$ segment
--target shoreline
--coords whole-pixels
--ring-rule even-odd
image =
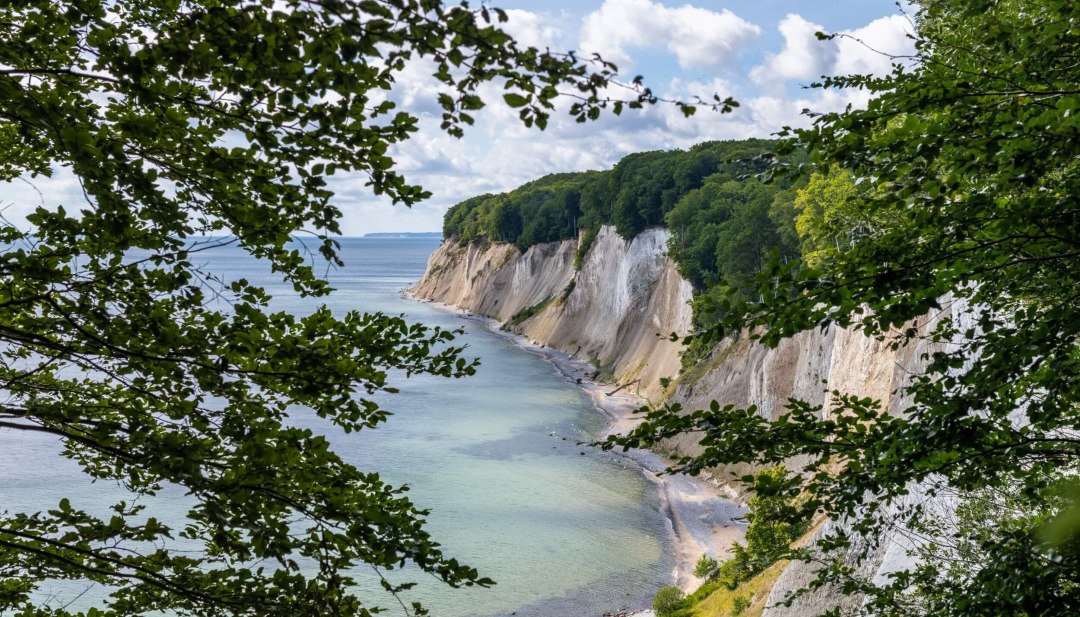
[[[625,452],[616,449],[612,452],[630,459],[637,465],[645,478],[656,487],[662,516],[667,519],[670,545],[675,565],[670,582],[688,593],[697,589],[704,581],[693,576],[694,565],[703,553],[721,560],[729,558],[732,543],[742,540],[745,529],[745,508],[734,502],[718,487],[706,479],[683,475],[660,475],[669,464],[661,455],[650,451],[633,449]],[[453,305],[418,297],[406,289],[401,290],[403,297],[427,304],[466,320],[481,324],[489,331],[546,360],[571,384],[575,385],[588,396],[594,409],[607,419],[607,425],[601,437],[629,432],[642,421],[634,413],[648,401],[612,384],[590,378],[595,370],[592,366],[563,352],[528,339],[523,335],[503,330],[499,321]],[[622,614],[629,615],[651,615],[651,608]]]

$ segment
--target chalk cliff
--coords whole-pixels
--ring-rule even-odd
[[[686,334],[691,324],[691,286],[679,276],[672,261],[665,256],[668,231],[651,228],[628,242],[607,226],[601,229],[577,271],[573,265],[578,246],[574,240],[533,246],[524,253],[507,244],[461,246],[449,239],[432,254],[425,277],[410,290],[416,297],[445,303],[505,322],[506,327],[533,340],[593,364],[606,380],[622,385],[653,401],[662,394],[661,378],[675,378],[679,370],[681,345],[670,340],[671,333]]]
[[[430,257],[426,275],[410,291],[418,298],[437,301],[497,319],[509,328],[535,341],[593,363],[610,382],[633,385],[632,389],[655,402],[661,397],[660,379],[679,376],[681,345],[668,339],[671,333],[685,334],[690,329],[692,289],[665,254],[668,230],[653,228],[626,242],[611,226],[604,226],[576,271],[573,264],[578,242],[573,240],[536,245],[524,253],[507,244],[461,246],[452,240],[445,241]],[[787,400],[794,397],[829,407],[828,391],[837,390],[879,399],[894,412],[908,404],[899,393],[911,375],[921,373],[934,346],[922,342],[896,347],[855,330],[831,327],[822,331],[803,332],[772,349],[744,339],[723,341],[696,367],[675,381],[666,398],[689,408],[701,408],[713,400],[740,406],[756,405],[761,413],[772,418],[782,413]],[[691,437],[668,444],[677,451],[694,454],[696,445]],[[926,333],[933,325],[932,319],[915,325]],[[946,307],[935,319],[958,312]]]

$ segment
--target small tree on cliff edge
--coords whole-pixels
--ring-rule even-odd
[[[1080,173],[1080,5],[1072,0],[923,0],[916,3],[916,57],[900,60],[891,76],[835,76],[818,85],[823,88],[865,88],[875,95],[866,109],[817,116],[811,129],[792,131],[786,150],[804,147],[819,170],[842,167],[858,177],[857,219],[882,223],[863,230],[812,267],[775,262],[748,293],[732,292],[709,308],[719,319],[705,336],[744,331],[766,344],[832,324],[856,328],[899,346],[926,335],[932,342],[928,365],[907,390],[911,406],[891,416],[874,400],[842,394],[830,412],[797,400],[775,421],[717,402],[708,410],[657,409],[631,436],[609,445],[642,446],[686,431],[701,435],[702,455],[679,460],[675,468],[692,472],[715,466],[749,462],[770,465],[799,457],[810,463],[774,491],[808,496],[806,515],[817,511],[847,523],[821,541],[821,548],[848,550],[865,557],[893,522],[909,529],[924,527],[929,513],[911,492],[1003,495],[1009,501],[987,510],[1010,513],[1000,520],[958,528],[954,545],[979,548],[949,554],[968,563],[924,562],[877,587],[854,577],[849,563],[821,570],[818,582],[869,595],[868,608],[877,614],[992,615],[1074,615],[1080,613],[1080,490],[1074,481],[1080,471]],[[964,307],[959,318],[943,317],[946,302]],[[871,539],[856,552],[851,535]]]
[[[86,203],[42,206],[30,215],[28,230],[0,223],[0,380],[5,394],[0,423],[8,440],[27,430],[53,434],[90,476],[118,482],[133,495],[106,520],[83,510],[73,495],[43,513],[0,514],[0,614],[67,615],[67,609],[33,605],[31,594],[43,580],[66,579],[99,583],[115,590],[109,604],[89,611],[95,615],[159,612],[196,615],[368,615],[374,608],[355,596],[348,571],[361,563],[388,570],[409,562],[451,585],[487,585],[477,572],[446,556],[422,528],[423,513],[374,473],[361,472],[334,455],[325,439],[286,424],[286,408],[305,407],[347,432],[375,427],[388,416],[369,397],[387,386],[389,369],[462,377],[474,370],[448,342],[453,334],[378,314],[333,316],[323,308],[304,318],[267,311],[264,291],[240,279],[221,291],[195,264],[199,236],[230,234],[241,248],[267,261],[302,294],[316,297],[330,291],[286,242],[299,231],[316,235],[322,257],[335,264],[339,215],[324,177],[341,171],[365,174],[373,192],[410,205],[428,195],[396,173],[388,149],[417,130],[417,119],[385,100],[405,63],[424,59],[442,85],[443,130],[458,136],[483,104],[476,91],[485,81],[505,85],[504,99],[527,125],[543,128],[561,91],[573,97],[570,112],[582,121],[658,100],[638,86],[626,101],[604,98],[614,66],[519,46],[494,24],[506,14],[486,7],[446,6],[436,0],[265,0],[245,3],[156,0],[42,0],[0,3],[0,178],[49,174],[61,167],[79,180]],[[169,485],[182,487],[194,500],[184,529],[169,529],[131,504]],[[169,551],[169,540],[179,536],[202,547],[195,553]],[[209,293],[223,294],[234,309],[226,314],[207,307]]]

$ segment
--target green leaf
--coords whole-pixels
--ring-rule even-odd
[[[514,108],[521,107],[527,104],[529,100],[528,98],[520,94],[511,92],[503,95],[504,100],[509,106]]]

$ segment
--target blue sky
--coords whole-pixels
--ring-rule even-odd
[[[891,60],[879,51],[902,55],[911,50],[910,23],[893,0],[699,0],[690,3],[667,0],[507,0],[488,3],[511,10],[507,30],[525,43],[553,49],[600,53],[629,78],[640,73],[657,94],[678,98],[713,95],[734,96],[742,105],[732,114],[701,112],[687,120],[669,104],[581,125],[562,114],[554,116],[546,132],[523,128],[514,111],[502,104],[498,85],[484,88],[490,105],[478,114],[477,122],[461,140],[444,135],[438,128],[439,114],[434,102],[439,88],[421,63],[410,67],[400,76],[392,98],[421,118],[420,132],[396,151],[400,171],[435,194],[429,201],[412,207],[394,206],[369,194],[362,177],[334,176],[330,184],[344,213],[343,228],[346,235],[391,231],[433,231],[441,228],[442,213],[452,204],[480,193],[507,190],[547,173],[607,168],[630,152],[686,147],[706,140],[768,136],[786,125],[806,124],[802,109],[825,111],[866,104],[863,94],[811,91],[803,87],[824,74],[887,72]],[[33,187],[20,180],[3,187],[4,216],[16,224],[37,205],[73,205],[82,198],[75,179],[61,171],[52,179],[35,179]],[[816,41],[815,31],[846,32],[851,37],[828,43]]]

